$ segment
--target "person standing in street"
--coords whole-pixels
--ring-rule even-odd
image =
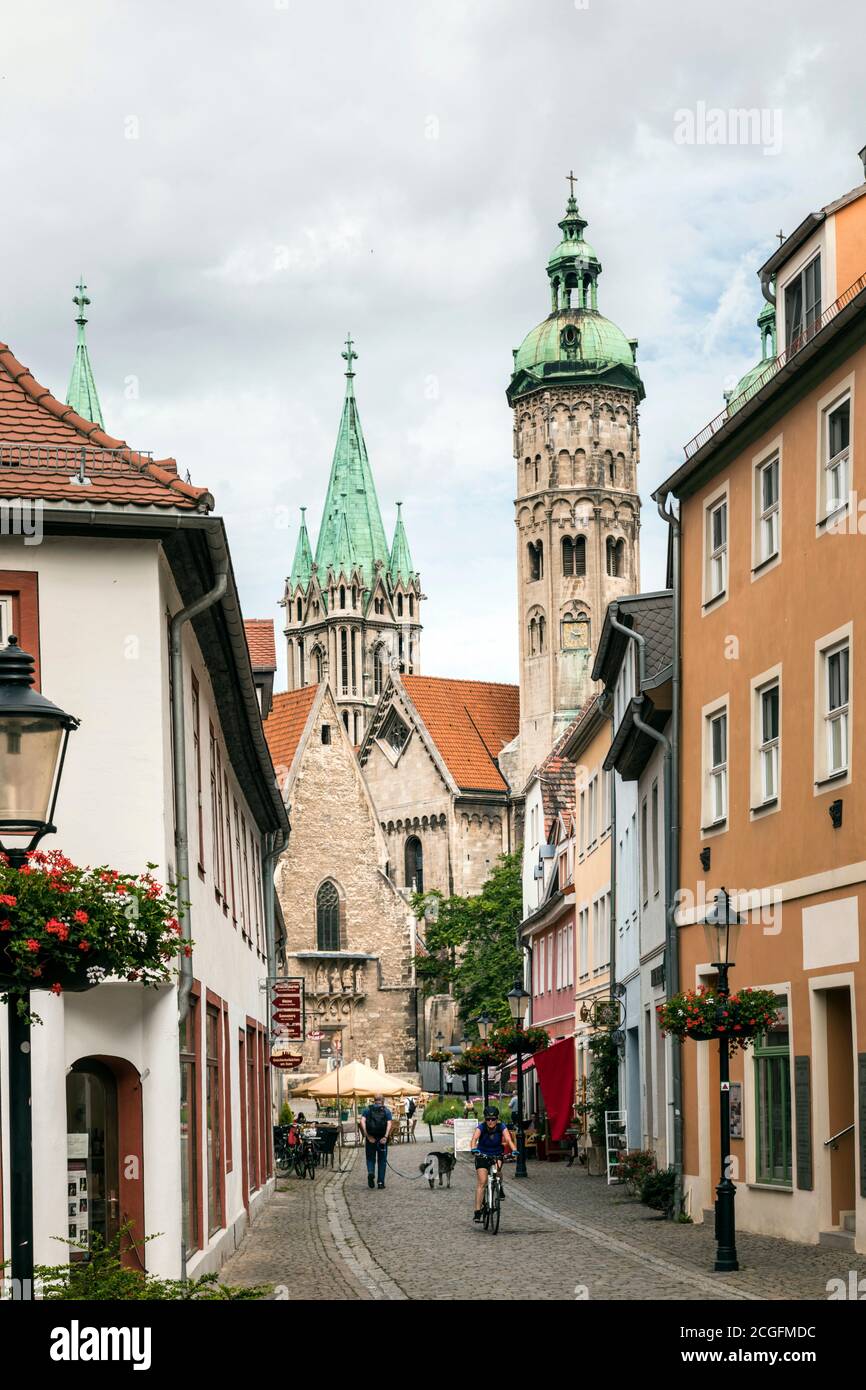
[[[373,1097],[373,1103],[364,1109],[360,1118],[360,1125],[365,1141],[365,1151],[368,1179],[368,1186],[371,1190],[376,1185],[382,1190],[385,1185],[385,1172],[387,1164],[387,1146],[393,1126],[393,1113],[384,1105],[384,1096],[378,1095]]]

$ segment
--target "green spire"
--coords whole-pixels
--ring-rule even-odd
[[[397,501],[397,518],[390,556],[389,573],[392,583],[397,584],[401,579],[404,584],[408,584],[415,576],[406,534],[402,518],[402,503]]]
[[[311,580],[313,560],[306,524],[305,516],[306,508],[301,506],[301,521],[290,578],[290,586],[293,593],[299,585],[305,589]]]
[[[389,552],[353,389],[355,352],[349,335],[343,356],[347,363],[347,387],[316,551],[316,562],[322,582],[328,570],[350,572],[348,566],[360,568],[366,586],[372,586],[378,561],[387,568]]]
[[[81,416],[104,429],[104,423],[85,339],[85,327],[87,320],[84,315],[84,310],[90,303],[82,276],[79,281],[73,300],[79,311],[76,321],[78,328],[76,350],[66,403]]]

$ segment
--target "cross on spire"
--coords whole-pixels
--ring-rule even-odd
[[[349,333],[346,342],[346,350],[342,352],[342,356],[347,363],[347,370],[345,374],[348,377],[354,376],[352,363],[357,360],[358,354],[354,351],[353,342]]]
[[[570,172],[566,179],[570,184],[570,197],[574,199],[574,185],[577,180],[572,171]]]
[[[785,239],[785,233],[780,229],[780,231],[776,235],[778,239],[781,247]]]
[[[76,293],[73,297],[73,303],[79,308],[79,314],[77,322],[82,323],[86,322],[84,315],[84,308],[90,304],[90,300],[86,293],[87,288],[81,275],[76,289]]]

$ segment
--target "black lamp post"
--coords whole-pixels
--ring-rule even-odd
[[[16,636],[10,636],[8,645],[0,650],[0,848],[16,871],[26,862],[26,857],[46,834],[55,832],[53,818],[69,733],[78,727],[78,721],[32,689],[35,663],[33,658],[19,648]],[[8,1005],[9,1061],[10,1159],[12,1276],[25,1298],[31,1296],[33,1273],[33,1199],[30,1024],[21,1017],[16,1000]],[[25,841],[21,844],[9,845],[8,836]]]
[[[485,1010],[476,1021],[481,1043],[486,1044],[493,1022],[491,1017]],[[489,1088],[488,1065],[485,1061],[483,1066],[482,1083],[482,1093],[483,1107],[487,1108],[489,1104]]]
[[[715,1231],[717,1246],[714,1270],[718,1272],[738,1271],[735,1224],[735,1186],[730,1175],[730,1108],[729,1041],[725,1034],[719,1040],[721,1175],[716,1191],[715,1216]],[[704,925],[711,962],[718,973],[717,993],[720,1001],[725,1002],[729,995],[728,974],[734,963],[741,922],[726,891],[723,887],[717,894],[714,905],[707,914]]]
[[[467,1107],[469,1100],[469,1074],[464,1071],[463,1078],[464,1096]],[[461,1053],[465,1056],[471,1044],[470,1039],[464,1035],[460,1043]]]
[[[440,1057],[438,1064],[439,1071],[438,1074],[438,1097],[441,1102],[444,1098],[444,1065]],[[444,1035],[440,1029],[436,1035],[437,1052],[442,1053],[444,1042]]]
[[[517,1084],[517,1158],[515,1170],[515,1178],[527,1178],[524,1126],[523,1101],[522,1052],[518,1045],[516,1052]],[[507,997],[512,1019],[518,1031],[523,1029],[530,998],[518,979]]]

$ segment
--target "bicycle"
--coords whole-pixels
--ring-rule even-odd
[[[501,1167],[504,1162],[512,1161],[512,1155],[504,1154],[497,1164],[489,1166],[482,1202],[482,1223],[485,1230],[489,1230],[494,1234],[498,1233],[501,1216],[502,1184]],[[482,1150],[476,1149],[470,1151],[475,1155],[480,1154]]]

